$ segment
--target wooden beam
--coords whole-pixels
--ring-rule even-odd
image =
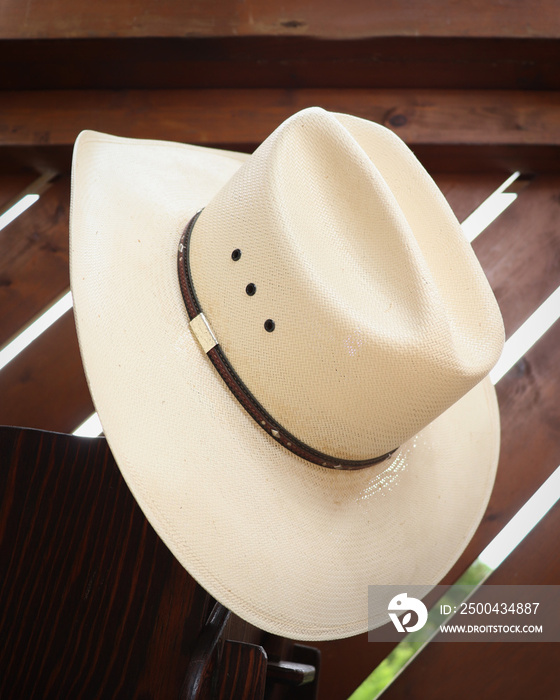
[[[560,92],[424,90],[312,89],[285,90],[275,89],[246,89],[194,90],[141,90],[119,91],[97,90],[39,91],[3,92],[0,122],[0,159],[12,167],[17,163],[35,167],[68,167],[72,144],[80,131],[87,128],[130,137],[164,139],[250,152],[281,122],[296,111],[312,105],[319,105],[329,110],[346,112],[378,122],[392,129],[414,148],[419,157],[430,170],[479,171],[483,169],[539,171],[556,169],[560,152]]]
[[[68,312],[53,325],[0,372],[0,425],[7,425],[39,428],[61,432],[71,432],[87,418],[94,410],[80,358],[73,314]]]
[[[5,174],[0,174],[0,213],[10,206],[14,199],[32,182],[34,178],[32,173],[10,173],[9,175]]]
[[[258,3],[232,2],[228,0],[195,0],[191,2],[147,0],[122,0],[118,4],[108,0],[93,2],[69,0],[44,0],[40,3],[17,0],[0,0],[1,23],[0,38],[145,37],[208,37],[300,35],[328,38],[353,38],[377,36],[496,37],[560,37],[560,16],[556,0],[459,0],[451,4],[446,0],[399,0],[389,3],[378,0],[353,0],[343,3],[332,0],[285,0],[281,3],[271,0],[263,0]]]
[[[423,88],[560,90],[560,61],[557,42],[553,39],[461,38],[410,36],[336,40],[314,39],[305,36],[237,37],[219,38],[172,38],[9,40],[0,41],[0,90],[76,89],[285,88]]]
[[[527,187],[518,193],[518,198],[485,232],[473,242],[473,247],[499,300],[507,336],[511,335],[560,284],[560,229],[557,224],[560,219],[560,174],[536,176]]]
[[[436,173],[430,173],[452,208],[458,220],[462,222],[506,180],[503,172],[481,172],[475,176],[471,173]]]
[[[264,90],[229,89],[225,90],[35,91],[6,91],[2,96],[2,113],[0,119],[0,146],[71,145],[81,130],[87,128],[135,138],[159,138],[205,145],[224,143],[241,145],[259,143],[282,121],[296,111],[316,104],[332,111],[343,111],[384,124],[412,145],[485,145],[489,146],[560,145],[560,92],[336,89]]]

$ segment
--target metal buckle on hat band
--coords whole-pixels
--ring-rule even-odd
[[[200,313],[189,322],[189,326],[193,332],[204,352],[207,353],[218,344],[217,340],[212,329],[203,313]]]
[[[282,446],[305,460],[324,467],[341,470],[353,470],[365,468],[382,462],[391,456],[394,450],[379,457],[365,460],[343,460],[320,452],[302,442],[286,430],[269,414],[248,389],[228,361],[202,310],[195,291],[190,271],[189,254],[190,235],[201,212],[199,211],[188,224],[181,237],[178,253],[178,271],[180,287],[187,312],[190,320],[189,325],[203,350],[207,355],[233,395],[263,430]]]

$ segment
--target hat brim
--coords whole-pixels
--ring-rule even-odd
[[[368,628],[368,586],[379,584],[437,584],[458,558],[481,521],[493,486],[499,451],[499,415],[494,388],[487,378],[382,464],[360,471],[336,471],[309,464],[283,448],[258,427],[232,395],[191,334],[177,278],[177,246],[182,231],[195,212],[207,204],[244,161],[245,155],[165,142],[124,139],[86,131],[77,140],[74,156],[71,216],[71,280],[79,342],[92,397],[111,449],[126,481],[153,527],[189,573],[214,597],[247,621],[271,633],[302,640],[334,639],[361,633]],[[369,623],[375,627],[388,621],[384,608]]]

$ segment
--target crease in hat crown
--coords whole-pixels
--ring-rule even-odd
[[[193,283],[203,311],[231,365],[256,399],[285,429],[312,448],[340,459],[365,460],[389,453],[432,421],[485,377],[501,353],[504,333],[500,314],[489,284],[445,199],[411,151],[390,131],[371,122],[314,108],[296,114],[277,129],[206,206],[192,230],[189,254]],[[265,326],[272,319],[274,332]],[[248,285],[257,290],[248,295]]]

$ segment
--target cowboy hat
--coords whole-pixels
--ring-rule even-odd
[[[87,131],[77,139],[73,159],[71,221],[71,278],[80,348],[93,400],[117,464],[148,519],[176,557],[204,588],[239,616],[268,631],[291,638],[315,640],[352,636],[368,628],[368,584],[437,584],[459,556],[479,524],[492,488],[499,451],[499,414],[494,390],[487,375],[501,353],[504,331],[498,307],[486,279],[443,195],[406,145],[389,130],[365,120],[312,108],[288,118],[251,156],[169,142],[128,139]],[[380,610],[369,626],[387,622],[387,610]]]

